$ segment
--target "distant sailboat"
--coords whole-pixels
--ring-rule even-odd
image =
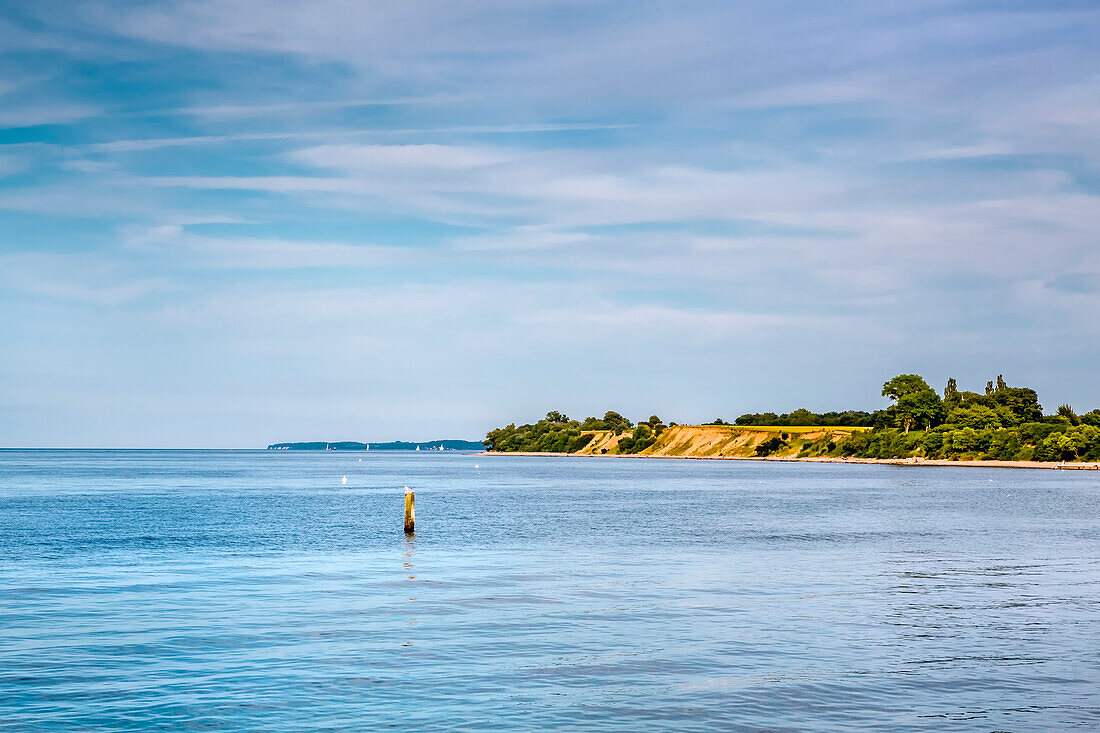
[[[420,451],[420,447],[418,444],[415,449],[415,451]]]

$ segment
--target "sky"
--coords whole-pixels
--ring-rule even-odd
[[[608,411],[689,423],[759,411],[878,409],[882,382],[898,373],[920,373],[937,389],[950,377],[979,392],[990,378],[1035,387],[1049,412],[1065,401],[1082,411],[1100,406],[1100,11],[1095,2],[792,2],[405,0],[101,2],[6,0],[0,7],[0,446],[255,447],[286,440],[479,439],[492,427],[560,410],[577,418]]]

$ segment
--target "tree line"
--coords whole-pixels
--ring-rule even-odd
[[[882,395],[890,398],[893,404],[883,412],[873,431],[855,434],[837,448],[840,455],[880,458],[920,456],[930,458],[1057,461],[1100,460],[1100,409],[1080,415],[1068,404],[1061,405],[1052,414],[1045,414],[1034,389],[1009,386],[1001,375],[987,383],[983,393],[959,390],[955,379],[949,379],[941,397],[918,375],[905,373],[883,383]]]
[[[890,398],[890,407],[872,412],[852,410],[817,414],[805,409],[780,414],[772,412],[743,414],[732,423],[738,426],[786,426],[861,427],[871,429],[855,432],[845,440],[815,448],[815,455],[879,458],[929,457],[933,458],[1057,461],[1100,460],[1100,408],[1080,415],[1066,403],[1050,414],[1045,414],[1034,389],[1009,386],[1001,376],[986,383],[984,392],[961,391],[954,378],[948,380],[941,397],[919,374],[901,374],[883,383],[880,395]],[[637,453],[652,445],[669,425],[655,415],[636,424],[619,413],[610,411],[601,418],[590,417],[578,422],[555,410],[534,424],[508,426],[489,431],[483,444],[492,451],[575,452],[590,444],[596,431],[630,432],[619,440],[615,452],[622,454]],[[710,425],[731,425],[719,418]]]
[[[630,435],[619,440],[617,450],[619,454],[637,453],[653,444],[657,438],[668,426],[655,414],[637,425],[617,412],[609,411],[601,418],[589,417],[581,421],[571,419],[559,411],[552,411],[536,423],[517,426],[513,424],[489,431],[483,444],[490,450],[513,452],[576,452],[587,446],[593,439],[596,431],[613,431],[619,435],[630,430]]]

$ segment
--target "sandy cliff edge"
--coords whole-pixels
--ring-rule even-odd
[[[619,441],[629,435],[629,431],[617,435],[612,431],[594,431],[593,440],[583,449],[575,453],[528,452],[502,452],[484,451],[484,455],[505,456],[595,457],[737,460],[750,460],[829,463],[860,463],[894,465],[1029,468],[1072,470],[1100,470],[1100,463],[980,460],[954,460],[911,458],[876,459],[868,458],[846,458],[824,455],[829,450],[829,444],[839,445],[854,433],[869,429],[854,427],[776,427],[717,425],[688,426],[678,425],[665,429],[652,446],[637,454],[620,455],[613,452]],[[766,457],[755,455],[758,444],[777,436],[786,441],[786,445]]]

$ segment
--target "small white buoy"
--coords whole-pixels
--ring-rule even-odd
[[[347,484],[347,477],[346,475],[342,477],[342,484],[345,485]]]
[[[362,459],[360,458],[359,457],[358,462],[362,462]]]
[[[479,465],[477,464],[475,464],[474,468],[477,469],[479,468]]]

